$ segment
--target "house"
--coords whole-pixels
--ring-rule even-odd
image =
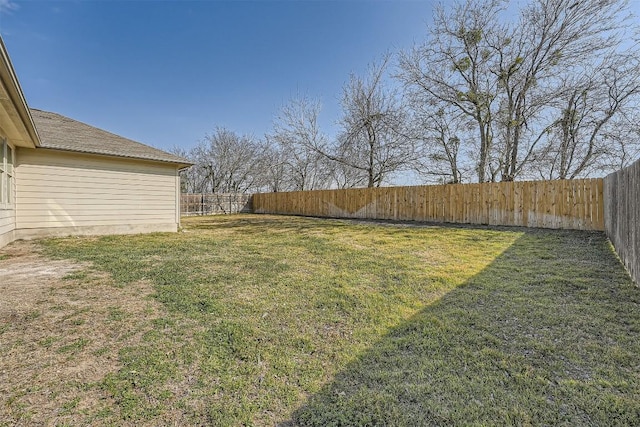
[[[57,114],[29,108],[2,40],[0,38],[0,248],[13,240],[50,236],[75,235],[119,234],[164,231],[177,231],[180,221],[180,193],[179,170],[191,166],[189,162],[179,157]]]

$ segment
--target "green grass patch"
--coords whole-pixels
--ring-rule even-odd
[[[61,412],[63,414],[71,413],[78,405],[80,401],[80,397],[76,397],[71,400],[66,402],[62,405]]]
[[[108,320],[118,322],[123,320],[126,318],[126,314],[123,310],[118,307],[108,307]]]
[[[39,341],[38,344],[43,347],[46,348],[50,348],[55,342],[59,340],[59,337],[51,336],[48,337]]]
[[[301,425],[575,424],[640,424],[640,375],[636,358],[640,351],[640,292],[630,281],[601,233],[460,227],[410,227],[288,217],[239,215],[185,219],[183,233],[46,240],[44,244],[48,255],[91,262],[94,268],[109,273],[118,286],[126,287],[139,279],[152,282],[156,298],[166,309],[160,318],[154,319],[138,345],[119,349],[120,370],[109,374],[100,386],[113,397],[118,409],[103,414],[109,421],[162,422],[163,414],[182,410],[196,424],[225,425],[270,425],[289,420]],[[118,322],[125,314],[116,307],[109,307],[109,320]]]
[[[34,320],[38,318],[42,315],[41,311],[37,310],[32,310],[23,315],[23,321],[30,321]]]
[[[76,271],[66,274],[63,278],[63,280],[85,280],[89,277],[89,273],[90,272],[81,270],[82,271]]]
[[[58,353],[69,353],[71,354],[79,352],[85,348],[90,342],[90,340],[85,338],[79,338],[68,344],[62,346],[57,349]]]

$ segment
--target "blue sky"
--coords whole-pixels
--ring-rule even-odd
[[[321,123],[331,136],[340,114],[339,100],[342,88],[350,72],[363,73],[367,65],[385,52],[407,48],[424,37],[432,9],[431,1],[375,0],[303,1],[26,1],[0,0],[0,30],[30,106],[59,113],[132,139],[165,149],[175,146],[190,148],[218,125],[259,137],[270,130],[274,115],[289,98],[298,93],[320,98],[323,104]]]

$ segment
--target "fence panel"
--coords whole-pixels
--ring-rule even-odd
[[[589,230],[604,230],[603,205],[603,179],[598,179],[569,180],[472,184],[453,184],[433,186],[370,188],[255,194],[253,200],[253,210],[257,213],[285,214],[324,217],[405,220],[498,225],[508,225],[547,228],[559,228]]]
[[[221,193],[219,194],[181,194],[181,215],[186,216],[201,215],[227,214],[245,212],[252,212],[252,195],[246,194]]]
[[[605,216],[604,220],[606,233],[631,276],[636,283],[640,285],[640,159],[630,166],[607,176],[604,180],[604,194]]]

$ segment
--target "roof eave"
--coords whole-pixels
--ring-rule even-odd
[[[10,104],[14,111],[8,114],[13,118],[13,112],[21,122],[15,124],[17,129],[21,130],[21,133],[26,133],[27,138],[12,138],[12,143],[20,146],[24,146],[32,148],[39,147],[41,142],[23,92],[20,85],[3,40],[0,36],[0,77],[3,86],[9,98]]]
[[[109,153],[103,153],[94,151],[74,149],[58,147],[53,147],[41,146],[37,148],[39,149],[68,152],[73,153],[93,155],[117,158],[132,160],[154,162],[174,165],[180,170],[185,169],[194,165],[195,164],[187,161],[176,161],[165,159],[161,159],[145,157],[135,156],[121,155]]]

